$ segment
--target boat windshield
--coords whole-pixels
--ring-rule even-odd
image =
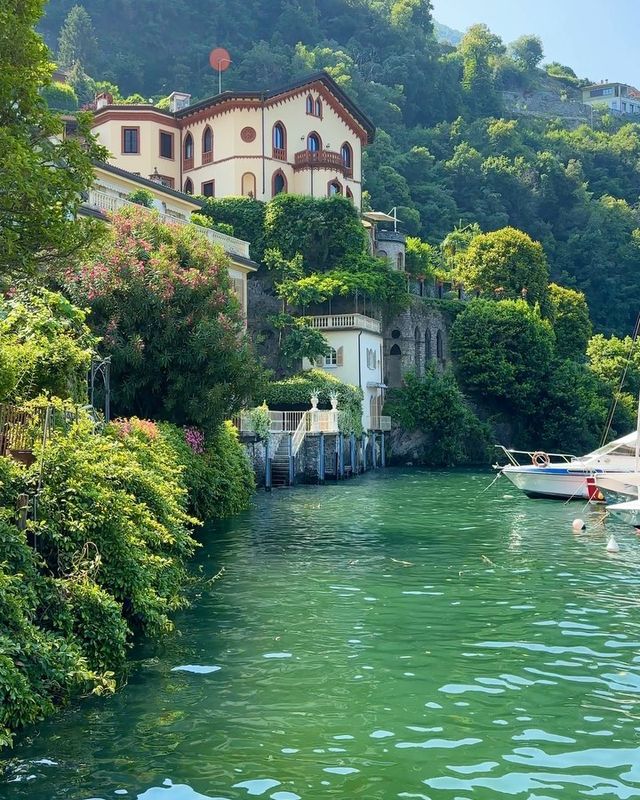
[[[577,460],[586,461],[599,458],[603,456],[635,457],[636,444],[638,437],[638,433],[634,432],[623,437],[613,441]]]

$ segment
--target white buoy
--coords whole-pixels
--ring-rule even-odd
[[[577,518],[573,520],[572,527],[573,531],[576,532],[582,531],[586,529],[586,525],[583,519]]]
[[[607,542],[606,551],[612,553],[618,553],[620,550],[619,546],[614,536],[612,534]]]

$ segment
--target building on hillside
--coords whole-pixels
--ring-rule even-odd
[[[174,190],[154,180],[146,179],[109,164],[95,163],[95,182],[83,200],[81,215],[96,217],[108,221],[108,213],[133,204],[128,198],[135,191],[145,189],[153,194],[155,207],[164,222],[176,224],[191,224],[190,220],[192,212],[199,211],[203,205],[202,201]],[[222,247],[230,260],[229,275],[233,290],[240,303],[245,321],[247,317],[247,279],[249,274],[256,271],[257,266],[250,258],[249,243],[226,234],[203,227],[198,229],[214,244]]]
[[[600,83],[587,86],[582,89],[583,104],[594,106],[606,105],[611,111],[623,114],[640,114],[640,91],[631,85],[614,82],[604,81]]]
[[[381,416],[384,399],[383,366],[383,340],[381,332],[381,321],[359,313],[345,313],[310,317],[311,325],[322,332],[330,348],[329,353],[314,363],[304,359],[303,369],[320,368],[344,382],[361,388],[364,396],[362,424],[364,429],[374,431],[390,429],[390,418]]]
[[[406,235],[397,230],[399,221],[393,208],[393,215],[376,211],[366,211],[362,213],[362,222],[369,236],[369,247],[371,254],[387,259],[391,268],[400,271],[405,271],[406,267],[405,259],[406,253]],[[379,224],[388,224],[393,222],[393,230],[379,228]]]
[[[157,173],[165,185],[188,194],[220,197],[244,195],[267,201],[279,193],[288,192],[321,198],[337,194],[347,196],[360,209],[362,192],[362,149],[374,136],[374,126],[332,79],[326,73],[319,73],[272,91],[226,91],[209,99],[192,104],[190,95],[176,92],[171,95],[169,111],[147,105],[115,105],[108,94],[98,95],[92,128],[100,143],[111,152],[111,164],[146,178]]]

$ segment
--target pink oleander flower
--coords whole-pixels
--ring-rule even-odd
[[[192,426],[184,426],[184,432],[185,440],[194,453],[200,455],[204,454],[204,441],[205,443],[204,433],[197,428]]]

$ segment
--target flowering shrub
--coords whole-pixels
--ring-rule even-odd
[[[205,441],[203,432],[194,427],[184,427],[184,436],[186,442],[194,453],[201,456],[205,451],[204,444]]]
[[[142,207],[128,207],[113,215],[109,237],[103,247],[87,262],[66,272],[65,283],[77,303],[90,305],[92,327],[103,339],[103,348],[112,354],[111,380],[113,408],[122,415],[166,419],[181,425],[187,424],[215,430],[222,421],[232,415],[254,388],[259,372],[244,331],[239,305],[230,287],[228,272],[229,260],[220,247],[214,247],[197,227],[162,223],[158,214]]]
[[[140,419],[136,417],[128,418],[118,418],[110,423],[111,428],[122,438],[130,436],[131,434],[138,433],[150,441],[156,440],[158,433],[158,428],[156,423],[150,420]]]

